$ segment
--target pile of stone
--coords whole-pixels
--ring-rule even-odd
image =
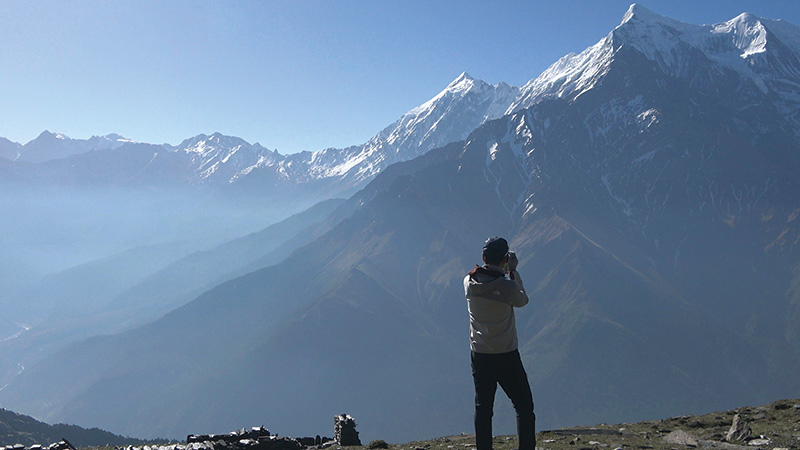
[[[254,427],[249,430],[243,429],[226,434],[218,435],[188,435],[185,444],[181,443],[156,445],[117,447],[117,450],[304,450],[309,448],[324,449],[337,444],[342,446],[361,445],[354,419],[346,414],[335,416],[334,425],[335,439],[320,436],[299,438],[281,437],[271,434],[265,427]],[[29,447],[20,444],[12,446],[0,447],[0,450],[76,450],[67,440],[48,446],[36,445]]]
[[[249,430],[243,429],[226,434],[220,435],[191,435],[187,436],[187,444],[206,442],[216,442],[221,441],[231,443],[235,443],[244,440],[258,440],[262,438],[267,438],[271,437],[271,433],[265,427],[254,427]]]
[[[318,435],[314,437],[308,437],[296,438],[298,442],[305,447],[309,447],[326,448],[337,443],[328,437],[322,437]]]
[[[362,446],[361,442],[359,438],[359,434],[356,430],[356,423],[354,418],[346,414],[342,414],[334,417],[334,441],[342,446]]]
[[[123,450],[299,450],[305,448],[294,438],[273,436],[265,427],[255,427],[249,430],[244,429],[226,434],[218,435],[188,435],[186,444],[148,445],[140,447],[136,446],[128,446]]]
[[[313,437],[289,438],[274,436],[264,427],[254,427],[250,430],[242,429],[238,431],[222,435],[191,435],[187,436],[187,444],[213,443],[219,448],[234,448],[230,446],[243,445],[243,441],[251,446],[258,442],[260,446],[257,450],[265,446],[271,449],[275,449],[292,448],[294,440],[303,447],[322,446],[333,443],[331,438],[318,436]]]
[[[64,439],[56,443],[50,444],[49,446],[35,445],[28,447],[20,444],[5,446],[0,447],[0,450],[76,450],[66,439]]]

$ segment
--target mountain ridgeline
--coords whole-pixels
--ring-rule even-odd
[[[63,439],[67,439],[69,443],[79,448],[107,446],[142,445],[163,443],[163,440],[146,440],[123,437],[95,428],[87,429],[72,425],[59,424],[53,425],[45,424],[30,417],[15,413],[4,409],[0,409],[0,447],[20,445],[26,447],[31,447],[35,445],[42,446],[59,442]]]
[[[5,140],[0,141],[0,172],[5,180],[19,180],[23,185],[69,187],[204,187],[222,191],[234,196],[255,196],[277,201],[290,195],[305,204],[335,196],[350,196],[369,182],[373,176],[393,163],[410,160],[436,148],[465,138],[467,134],[487,120],[502,116],[517,98],[521,89],[502,83],[494,87],[463,73],[434,98],[409,112],[362,145],[339,149],[332,148],[286,155],[240,139],[216,133],[187,139],[177,146],[137,143],[118,135],[96,136],[88,140],[72,139],[61,134],[46,131],[29,143],[22,145]]]
[[[364,146],[274,158],[308,158],[290,168],[308,167],[287,192],[324,186],[329,196],[345,193],[351,197],[302,222],[302,233],[286,233],[284,246],[265,245],[258,258],[258,238],[205,254],[201,264],[207,274],[217,255],[230,263],[247,248],[247,263],[216,273],[215,281],[183,279],[179,292],[160,304],[181,305],[145,325],[59,347],[8,377],[0,396],[2,406],[52,421],[65,421],[143,437],[181,436],[191,432],[223,432],[247,423],[265,424],[293,436],[328,427],[331,415],[345,410],[357,418],[364,434],[397,442],[471,430],[473,397],[462,276],[479,260],[481,243],[491,235],[505,235],[520,258],[520,272],[532,303],[516,312],[521,351],[532,382],[539,428],[603,422],[620,422],[754,404],[795,396],[800,385],[800,159],[800,29],[788,23],[743,14],[725,23],[701,26],[677,22],[633,4],[618,27],[583,53],[567,55],[523,87],[491,86],[463,75],[429,103],[413,110]],[[290,166],[265,162],[238,176],[226,172],[227,185],[282,189]],[[60,174],[81,155],[39,164],[3,163],[0,169],[32,183],[44,165]],[[122,303],[138,302],[134,291],[148,292],[147,279],[171,280],[180,264],[147,277]],[[495,414],[496,434],[513,432],[513,410],[504,406]],[[144,144],[126,144],[85,158],[139,150]],[[29,332],[0,344],[21,346]],[[460,124],[471,128],[464,135],[454,132]]]

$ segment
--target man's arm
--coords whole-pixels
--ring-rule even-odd
[[[514,252],[509,252],[507,258],[507,265],[509,273],[509,277],[516,283],[516,287],[513,291],[511,298],[511,304],[516,307],[520,307],[524,306],[529,302],[521,277],[517,271],[518,259]]]
[[[510,296],[511,304],[515,307],[521,307],[527,305],[529,301],[529,299],[527,295],[521,278],[518,272],[514,269],[510,271],[510,275],[513,275],[512,281],[516,284],[516,288],[512,290],[512,294]]]

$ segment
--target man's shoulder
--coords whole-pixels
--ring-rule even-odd
[[[468,272],[467,277],[482,283],[491,282],[505,277],[505,273],[502,268],[487,265],[481,266],[476,265],[473,269]]]

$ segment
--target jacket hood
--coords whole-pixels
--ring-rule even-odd
[[[503,296],[505,275],[501,268],[495,268],[491,266],[476,266],[473,270],[469,272],[468,293],[473,295],[495,300],[499,300]]]

